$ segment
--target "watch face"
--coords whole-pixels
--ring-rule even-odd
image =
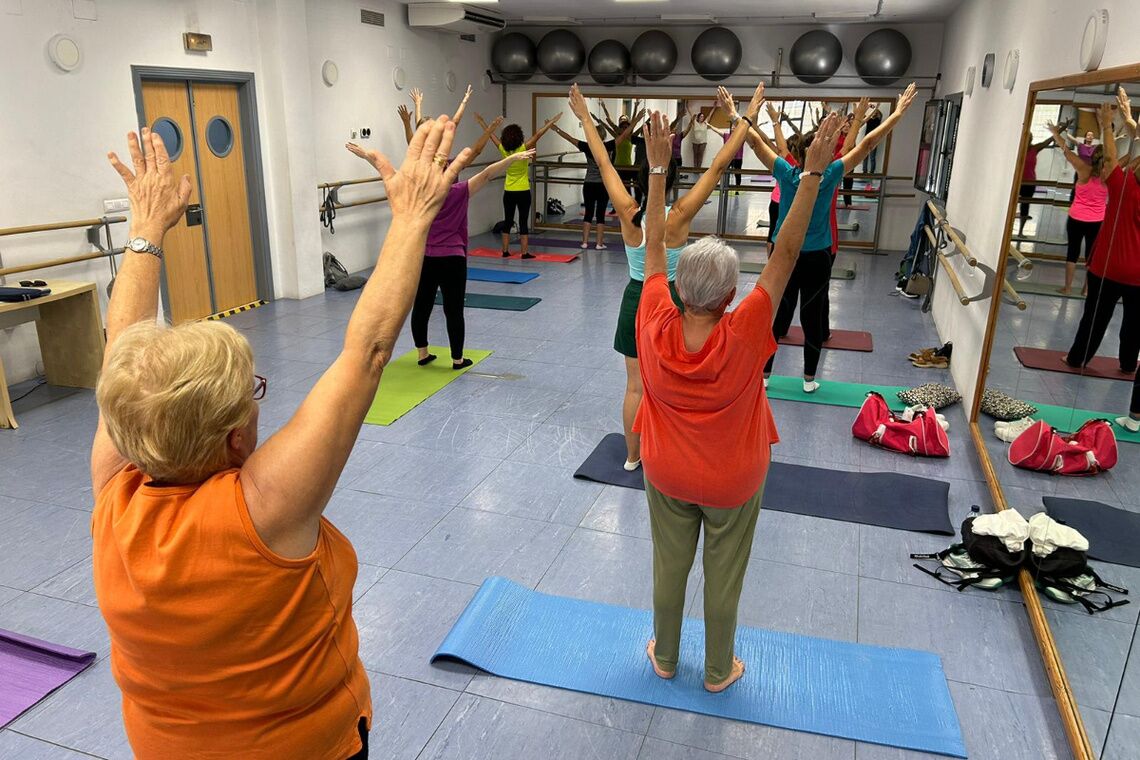
[[[146,241],[141,238],[136,238],[129,241],[128,245],[133,251],[138,252],[145,250],[146,246]]]

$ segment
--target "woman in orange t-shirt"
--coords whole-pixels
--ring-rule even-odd
[[[92,448],[94,571],[96,594],[110,633],[112,671],[122,691],[124,724],[133,752],[138,758],[309,758],[325,760],[366,757],[372,709],[368,679],[358,653],[358,633],[352,617],[352,590],[358,566],[351,543],[321,516],[348,457],[416,292],[428,228],[471,151],[446,167],[455,127],[445,117],[422,124],[398,173],[382,155],[349,148],[371,161],[384,179],[393,217],[377,266],[348,323],[343,350],[286,425],[258,448],[258,405],[267,381],[254,375],[250,344],[227,324],[195,321],[169,329],[155,326],[163,237],[183,217],[190,194],[189,177],[175,178],[162,140],[147,129],[129,138],[133,172],[111,154],[111,162],[126,182],[132,210],[130,239],[107,314],[108,349],[96,394],[101,416]]]
[[[757,287],[731,312],[725,311],[735,297],[739,263],[735,250],[715,238],[705,238],[684,248],[677,265],[676,284],[685,311],[673,305],[667,286],[664,235],[664,176],[654,169],[668,164],[670,144],[664,118],[658,113],[653,115],[647,149],[651,168],[646,223],[645,285],[637,316],[637,341],[644,394],[634,427],[642,436],[642,456],[654,551],[654,637],[646,651],[658,676],[672,679],[677,667],[686,584],[700,533],[704,529],[705,613],[705,689],[722,692],[743,675],[744,663],[733,656],[737,611],[770,458],[770,446],[778,439],[763,384],[765,363],[775,350],[773,303],[779,301],[794,268],[839,129],[839,117],[830,115],[823,123],[805,157],[802,180]],[[750,119],[740,116],[733,130],[751,130]],[[721,102],[732,103],[726,90],[720,88]]]

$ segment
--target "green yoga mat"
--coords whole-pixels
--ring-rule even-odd
[[[366,423],[376,425],[389,425],[410,411],[471,368],[457,371],[452,369],[449,347],[430,346],[428,351],[438,357],[434,362],[421,367],[417,363],[418,352],[414,349],[392,361],[385,367],[377,393],[365,418]],[[491,355],[492,351],[465,349],[465,356],[473,361],[474,365]]]
[[[855,279],[855,268],[833,268],[831,275],[831,279],[842,280],[851,280]],[[758,274],[762,273],[764,267],[764,263],[754,262],[741,262],[740,269],[741,273]]]
[[[1019,294],[1031,294],[1056,297],[1061,298],[1070,298],[1084,300],[1085,298],[1080,292],[1079,284],[1075,285],[1073,290],[1068,294],[1063,294],[1058,291],[1059,285],[1033,282],[1021,282],[1013,281],[1010,283]]]
[[[526,311],[541,301],[541,298],[529,297],[521,297],[471,293],[466,293],[464,307],[497,310],[520,311]],[[442,304],[442,295],[437,292],[435,302],[436,306]]]
[[[1073,432],[1090,419],[1106,419],[1111,422],[1121,415],[1104,412],[1099,412],[1084,410],[1075,410],[1071,408],[1038,403],[1030,401],[1033,405],[1038,407],[1038,412],[1032,415],[1033,419],[1043,420],[1056,429],[1068,432]],[[1121,426],[1113,424],[1112,430],[1118,441],[1134,443],[1140,443],[1140,432],[1134,433]]]
[[[887,386],[845,382],[824,379],[820,381],[821,387],[813,393],[803,393],[803,378],[773,375],[769,379],[767,394],[770,399],[774,399],[857,408],[861,407],[868,392],[875,391],[883,395],[891,409],[900,410],[905,409],[905,404],[898,398],[897,393],[902,390],[907,390],[908,386]]]

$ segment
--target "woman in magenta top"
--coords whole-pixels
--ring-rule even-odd
[[[1067,295],[1071,290],[1077,265],[1082,253],[1082,241],[1085,260],[1089,260],[1099,231],[1105,217],[1108,199],[1108,187],[1104,181],[1105,153],[1103,145],[1096,145],[1086,161],[1083,156],[1074,153],[1062,138],[1060,126],[1050,123],[1048,126],[1065,157],[1077,174],[1066,226],[1068,241],[1065,282],[1060,292]],[[1083,292],[1087,293],[1087,284]]]

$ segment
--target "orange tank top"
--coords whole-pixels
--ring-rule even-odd
[[[137,758],[305,758],[343,760],[361,750],[358,721],[372,717],[369,682],[358,653],[358,634],[352,615],[352,591],[357,573],[356,555],[348,539],[323,517],[316,549],[304,559],[286,559],[275,554],[260,540],[249,515],[236,470],[226,470],[195,486],[155,486],[133,465],[116,475],[98,496],[93,515],[95,590],[110,634],[112,670],[123,695],[123,716],[127,735]]]

